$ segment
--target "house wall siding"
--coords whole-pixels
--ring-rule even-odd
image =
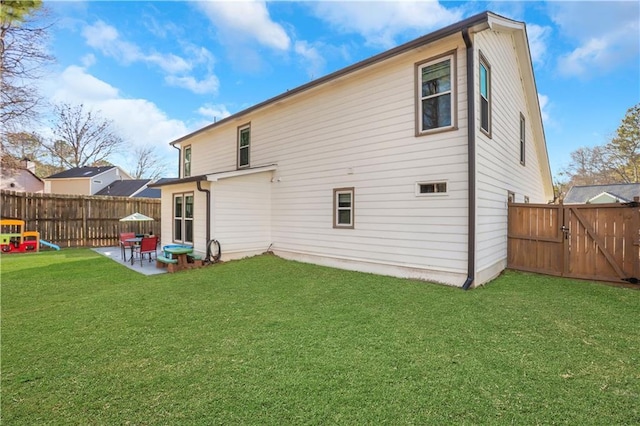
[[[457,35],[440,42],[370,67],[264,109],[193,137],[182,143],[192,147],[192,175],[236,169],[237,127],[251,123],[251,166],[278,164],[271,190],[271,243],[276,254],[345,259],[361,264],[359,270],[371,270],[381,265],[412,269],[411,275],[461,286],[467,273],[467,167],[465,49],[461,37]],[[456,51],[456,130],[416,137],[415,64],[452,51]],[[333,229],[333,188],[353,187],[355,191],[355,229]],[[449,193],[445,196],[419,197],[415,194],[416,182],[447,181]],[[214,186],[214,238],[232,238],[219,228],[221,194],[222,187],[217,182]],[[253,244],[248,231],[246,237],[239,234],[223,246],[239,250]],[[239,199],[229,193],[229,202]]]
[[[100,174],[89,179],[91,183],[90,182],[90,187],[91,195],[95,194],[115,181],[122,179],[117,168],[113,168],[106,171]]]
[[[526,195],[532,203],[548,203],[542,182],[540,162],[535,146],[534,135],[532,128],[532,120],[525,95],[520,68],[515,51],[515,45],[511,34],[489,31],[483,31],[475,35],[476,57],[475,64],[479,63],[479,51],[487,59],[491,68],[492,138],[480,131],[480,106],[476,95],[477,141],[477,173],[476,177],[477,193],[476,275],[480,282],[491,278],[506,266],[507,250],[507,203],[508,191],[515,193],[516,201],[523,202]],[[526,126],[526,160],[524,166],[520,164],[520,113],[524,114]],[[474,72],[477,83],[479,80],[479,70],[477,65]]]
[[[89,179],[56,179],[45,182],[50,184],[48,189],[45,183],[45,190],[50,189],[46,192],[54,194],[64,194],[87,195],[92,195],[90,191],[90,183]]]
[[[213,216],[212,237],[219,241],[223,250],[223,259],[225,260],[263,253],[268,250],[272,242],[271,233],[271,172],[265,172],[221,180],[213,183],[212,198],[212,208]]]
[[[197,190],[193,184],[186,183],[175,185],[167,186],[162,189],[161,204],[161,213],[162,217],[161,234],[162,237],[161,246],[177,243],[173,239],[173,194],[193,193],[194,197],[194,249],[197,253],[202,254],[206,253],[206,193]],[[202,189],[209,189],[209,183],[203,182]]]
[[[2,173],[0,181],[0,188],[3,189],[24,192],[43,193],[44,189],[44,183],[27,170],[19,169],[17,170],[2,170]]]

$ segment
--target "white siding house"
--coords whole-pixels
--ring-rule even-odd
[[[162,185],[162,244],[192,243],[197,251],[205,252],[210,239],[220,241],[223,261],[270,251],[281,257],[349,269],[428,280],[466,288],[479,285],[495,277],[506,265],[507,197],[545,204],[554,198],[539,107],[524,24],[486,12],[430,34],[292,90],[254,106],[172,142],[181,149],[181,179]],[[184,193],[194,194],[193,220],[179,201]],[[185,210],[185,215],[176,217],[175,210]]]
[[[116,181],[134,179],[120,167],[114,166],[105,166],[103,167],[77,167],[49,176],[44,179],[44,193],[85,195],[94,195]]]

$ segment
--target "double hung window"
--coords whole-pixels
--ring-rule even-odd
[[[187,193],[183,194],[174,194],[174,198],[173,213],[174,217],[173,230],[173,239],[175,242],[188,243],[193,243],[193,229],[194,207],[194,197],[193,193]]]
[[[187,177],[191,176],[191,146],[186,146],[183,151],[183,177]]]
[[[481,130],[491,138],[491,69],[485,58],[481,54],[480,59],[480,66],[479,70],[480,80],[480,108]]]
[[[419,132],[421,133],[436,129],[448,128],[453,126],[454,117],[453,113],[454,109],[454,78],[455,74],[453,54],[448,56],[428,62],[418,67],[419,118]]]
[[[340,188],[338,189],[334,189],[334,219],[333,224],[334,228],[341,228],[354,229],[354,188]]]
[[[526,142],[525,138],[526,132],[526,124],[524,115],[521,112],[520,117],[520,163],[525,166],[525,162]]]
[[[238,154],[237,163],[239,168],[249,167],[250,163],[250,125],[246,125],[238,128]]]

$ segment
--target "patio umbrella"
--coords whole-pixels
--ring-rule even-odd
[[[121,222],[145,222],[154,221],[154,219],[150,217],[137,212],[122,218],[118,220]],[[139,233],[140,232],[140,226],[137,227]]]
[[[119,220],[121,222],[131,222],[150,221],[154,221],[154,219],[140,213],[136,212]]]

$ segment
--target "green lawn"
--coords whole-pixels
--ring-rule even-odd
[[[587,282],[508,272],[484,288],[468,291],[420,282],[344,271],[282,260],[269,255],[173,274],[142,276],[90,251],[81,249],[25,255],[6,255],[1,258],[2,357],[1,400],[2,424],[225,424],[287,425],[292,424],[640,424],[640,291]]]

